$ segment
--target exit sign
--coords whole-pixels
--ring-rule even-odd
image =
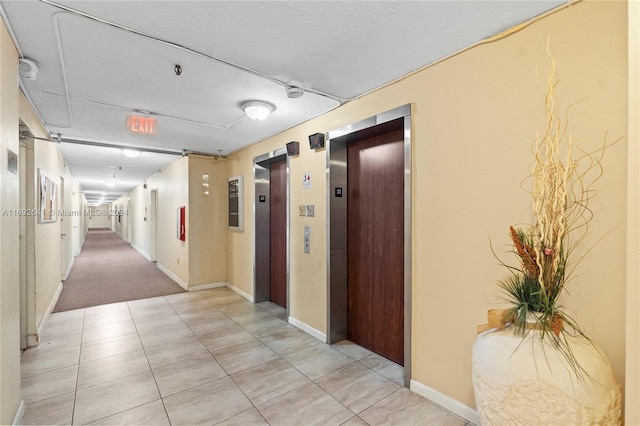
[[[133,133],[138,133],[152,135],[156,135],[158,132],[158,124],[156,119],[151,117],[140,116],[134,115],[128,115],[125,122],[127,131]]]

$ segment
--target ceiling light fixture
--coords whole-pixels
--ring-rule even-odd
[[[264,120],[274,111],[275,107],[268,103],[260,101],[251,101],[243,103],[241,107],[242,109],[248,117],[254,120]]]
[[[135,158],[139,156],[141,153],[140,151],[131,149],[122,149],[123,154],[127,157],[131,158]]]

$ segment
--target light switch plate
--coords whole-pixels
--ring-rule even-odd
[[[299,205],[299,216],[306,216],[307,206],[305,205]]]
[[[306,208],[306,216],[309,217],[314,217],[314,205],[307,205]]]

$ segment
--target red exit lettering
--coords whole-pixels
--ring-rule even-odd
[[[139,133],[151,135],[156,135],[158,132],[157,120],[155,118],[142,116],[128,115],[126,118],[126,127],[127,131],[134,133]]]

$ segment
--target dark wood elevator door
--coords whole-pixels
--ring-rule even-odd
[[[403,130],[400,129],[350,142],[347,146],[348,164],[347,178],[348,242],[347,246],[348,266],[348,338],[353,341],[401,365],[404,363],[404,151]]]
[[[279,161],[270,164],[270,279],[270,300],[279,305],[286,308],[287,299],[286,290],[286,175],[286,161]]]

